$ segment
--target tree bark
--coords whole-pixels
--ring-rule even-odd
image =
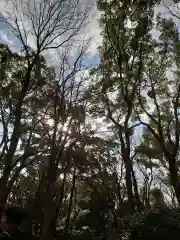
[[[56,224],[54,220],[55,218],[55,214],[53,213],[55,213],[52,205],[48,207],[44,213],[43,224],[41,238],[39,239],[44,240],[53,240],[54,238],[54,233],[55,235],[54,228],[55,230],[54,225],[55,224]]]
[[[176,165],[176,159],[174,159],[170,158],[168,162],[169,162],[169,166],[170,176],[171,183],[174,189],[175,193],[178,203],[179,207],[180,205],[180,185],[179,181],[178,172]]]
[[[130,165],[130,159],[126,158],[125,160],[124,158],[125,164],[126,174],[125,178],[126,182],[127,192],[128,197],[129,209],[130,213],[134,213],[135,212],[135,208],[134,199],[132,187],[133,187],[132,184],[131,168]]]
[[[71,214],[72,206],[73,197],[75,189],[76,177],[76,166],[74,169],[73,176],[72,185],[70,197],[68,211],[66,220],[65,229],[64,228],[65,235],[69,236],[67,235],[69,235],[70,219]]]
[[[26,93],[28,89],[31,75],[31,72],[37,60],[38,56],[36,56],[33,61],[31,65],[29,65],[24,81],[22,84],[23,86],[19,95],[19,97],[16,106],[15,113],[15,117],[14,128],[12,134],[10,143],[9,150],[5,156],[5,166],[2,178],[0,180],[0,187],[1,185],[0,192],[0,205],[3,206],[4,206],[7,199],[7,186],[10,175],[12,169],[11,169],[14,155],[16,151],[20,136],[21,132],[20,130],[22,111],[22,107],[23,101],[26,95]]]
[[[136,202],[136,206],[138,211],[142,211],[143,209],[143,205],[140,199],[138,191],[138,186],[135,174],[132,168],[132,176],[134,189],[134,193]]]
[[[54,238],[55,231],[56,227],[56,209],[53,197],[52,184],[46,177],[47,177],[45,173],[41,181],[40,192],[40,204],[41,202],[43,216],[41,226],[41,240],[53,240]]]

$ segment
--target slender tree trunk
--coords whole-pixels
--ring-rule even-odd
[[[133,188],[132,183],[131,171],[130,162],[129,163],[130,159],[126,159],[125,162],[126,175],[125,177],[127,190],[128,200],[130,213],[136,212],[135,211],[134,198],[133,193],[132,186]]]
[[[54,209],[52,205],[50,207],[50,201],[49,203],[49,207],[47,207],[45,213],[44,211],[43,225],[42,230],[42,234],[40,239],[43,240],[53,240],[54,238],[54,233],[55,235],[54,228],[55,230],[54,224],[56,224],[54,220],[55,218],[55,213]]]
[[[15,173],[13,177],[10,179],[9,180],[10,173],[10,171],[11,173],[10,168],[6,168],[6,172],[5,170],[4,173],[1,179],[0,180],[0,187],[1,185],[0,192],[0,206],[5,206],[6,202],[11,191],[11,189],[13,185],[17,178],[17,174]]]
[[[37,60],[37,57],[35,57],[32,63],[29,67],[27,71],[26,76],[24,80],[22,89],[19,95],[18,101],[17,101],[15,113],[15,119],[14,128],[12,134],[10,143],[9,150],[5,156],[5,166],[2,178],[0,180],[0,187],[1,185],[0,192],[0,206],[4,206],[5,203],[7,199],[7,186],[11,171],[12,170],[11,167],[13,161],[14,155],[16,151],[19,140],[20,135],[21,133],[20,129],[22,112],[22,106],[24,98],[28,89],[31,75],[31,70],[32,72],[33,67]]]
[[[120,182],[119,181],[117,177],[116,178],[116,185],[118,200],[118,204],[119,208],[120,206],[123,201],[121,194]]]
[[[142,211],[143,209],[143,205],[140,199],[138,190],[138,186],[135,174],[132,168],[132,177],[133,181],[134,191],[136,202],[137,209],[138,211]]]
[[[7,169],[7,172],[4,172],[4,174],[0,181],[0,183],[2,187],[0,189],[0,206],[4,206],[5,205],[9,195],[11,191],[11,189],[14,184],[14,183],[18,177],[20,173],[23,168],[21,165],[15,172],[13,176],[9,180],[10,172],[11,172],[10,169]]]
[[[57,89],[54,98],[54,107],[53,105],[54,111],[54,117],[53,115],[54,123],[52,141],[51,153],[49,157],[49,162],[47,168],[47,172],[44,176],[44,180],[45,184],[42,185],[45,186],[40,189],[42,189],[41,194],[41,203],[43,207],[43,214],[44,212],[42,227],[42,231],[41,240],[53,240],[54,238],[55,231],[56,227],[56,202],[54,198],[55,196],[55,189],[57,177],[57,168],[56,164],[57,150],[56,142],[57,138],[57,129],[59,117],[57,109],[58,100]]]
[[[66,220],[65,229],[65,231],[64,229],[66,235],[68,236],[69,235],[70,219],[72,207],[73,197],[75,189],[76,177],[76,166],[74,169],[73,176],[72,185],[70,197],[68,211]]]
[[[55,231],[56,227],[56,220],[55,222],[56,216],[56,207],[54,202],[53,193],[53,189],[52,184],[45,174],[44,177],[41,182],[40,191],[40,196],[41,200],[40,201],[42,208],[43,217],[41,225],[41,240],[53,240],[54,238]]]
[[[169,159],[169,165],[170,177],[171,183],[174,189],[175,193],[178,203],[179,207],[180,205],[180,184],[179,180],[178,171],[176,165],[176,159]]]
[[[129,208],[130,213],[131,213],[135,212],[135,208],[133,192],[132,177],[132,165],[129,154],[129,148],[126,147],[123,136],[122,129],[119,130],[119,135],[121,146],[121,150],[123,161],[124,161],[126,174],[125,177],[127,192]]]

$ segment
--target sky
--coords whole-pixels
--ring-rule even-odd
[[[90,6],[89,16],[88,17],[87,22],[83,28],[82,27],[83,30],[79,33],[78,38],[81,38],[85,36],[86,39],[91,39],[89,45],[86,56],[86,62],[89,66],[89,64],[93,66],[97,65],[99,63],[99,59],[97,51],[97,47],[101,44],[102,39],[100,35],[101,30],[99,27],[98,19],[100,18],[100,12],[97,10],[96,5],[96,0],[80,0],[80,2],[83,2],[84,7]],[[19,50],[20,44],[18,40],[14,35],[9,27],[1,21],[1,16],[0,18],[0,42],[3,43],[8,44],[11,48],[12,50],[17,51]],[[0,12],[6,15],[8,15],[12,13],[13,12],[13,8],[11,2],[11,0],[0,0]],[[45,56],[47,60],[48,60],[55,65],[56,65],[54,55],[54,51],[52,55],[51,52],[52,54],[52,51],[48,53],[46,51]],[[34,44],[33,40],[33,37],[29,35],[29,44],[31,44],[32,48]],[[37,1],[35,2],[39,1],[41,0],[35,0]],[[28,0],[31,1],[35,1],[33,0]],[[22,0],[25,1],[27,0]],[[27,25],[28,27],[28,22]]]
[[[99,27],[99,21],[101,13],[97,9],[96,4],[96,0],[79,0],[81,6],[85,7],[88,6],[92,6],[86,23],[83,28],[83,30],[78,34],[77,38],[82,39],[85,35],[86,39],[91,39],[89,45],[84,61],[87,66],[96,67],[100,61],[97,49],[102,43],[101,30]],[[14,35],[11,29],[7,25],[2,22],[0,16],[0,42],[3,43],[8,44],[13,51],[20,51],[20,44],[18,40]],[[55,49],[44,53],[44,55],[49,64],[53,66],[58,69],[59,65],[59,60]],[[0,0],[0,12],[6,15],[13,13],[13,7],[11,2],[12,0]],[[161,5],[155,8],[155,13],[161,12],[165,18],[170,16],[167,9]],[[29,44],[33,47],[35,44],[35,42],[32,35],[29,35]],[[155,31],[153,31],[152,34],[154,38],[158,37],[158,33]],[[164,0],[167,5],[171,4],[173,0]],[[136,131],[137,138],[140,138],[141,131]],[[30,27],[28,22],[25,18],[24,22],[25,26]],[[77,49],[73,47],[71,54],[73,56]],[[30,1],[36,1],[36,3],[41,0],[27,0]],[[15,1],[21,1],[19,0],[13,0]],[[177,23],[178,27],[179,25],[178,21]],[[59,42],[62,39],[58,39]],[[24,0],[22,1],[28,1]]]
[[[87,22],[85,26],[78,36],[81,40],[85,35],[87,39],[91,39],[88,50],[86,54],[85,60],[85,64],[89,66],[94,67],[98,65],[100,59],[98,53],[97,48],[102,44],[101,30],[99,27],[100,12],[96,9],[96,0],[78,0],[83,2],[84,6],[88,4],[91,5],[91,11]],[[1,16],[0,19],[0,43],[8,44],[10,48],[14,51],[20,51],[20,44],[18,40],[14,35],[9,27],[1,21]],[[59,61],[57,55],[55,51],[52,50],[44,53],[45,58],[50,64],[56,68],[59,66]],[[11,1],[7,0],[0,0],[0,13],[6,14],[8,13],[12,13],[13,8],[12,7]],[[155,13],[162,12],[163,16],[169,18],[170,16],[167,9],[161,5],[155,8]],[[141,139],[142,129],[138,128],[135,133],[135,139]],[[99,119],[98,130],[104,132],[101,134],[105,134],[106,129]],[[29,36],[29,43],[33,48],[34,42],[33,36]],[[153,31],[152,34],[154,38],[158,37],[157,31]],[[173,0],[165,0],[166,4],[171,4]],[[77,50],[73,49],[71,55]],[[180,26],[179,22],[176,21],[178,27]],[[31,1],[41,1],[39,0],[28,0]],[[28,26],[28,23],[24,22],[24,24]],[[146,116],[144,120],[146,121]],[[24,0],[22,1],[28,1]]]
[[[78,0],[81,2],[83,6],[91,6],[91,10],[86,24],[84,28],[83,26],[83,31],[80,32],[78,37],[86,36],[87,39],[91,39],[86,56],[85,60],[87,65],[91,64],[94,68],[99,62],[99,58],[98,54],[97,47],[101,45],[102,41],[102,37],[100,36],[101,30],[99,27],[99,23],[98,21],[100,18],[101,13],[97,10],[96,4],[96,0]],[[11,48],[12,50],[17,51],[19,50],[20,44],[19,42],[12,32],[12,30],[5,24],[1,22],[1,17],[0,19],[0,42],[8,44]],[[12,0],[4,0],[0,0],[0,12],[4,14],[7,14],[12,13],[13,9],[11,2]],[[52,52],[44,53],[47,60],[56,67],[57,63],[56,62],[57,58],[54,56],[56,55],[54,51],[50,51]],[[155,11],[156,13],[161,12],[165,17],[169,17],[170,16],[167,9],[161,5],[157,7],[156,7]],[[32,46],[34,45],[33,38],[30,34],[29,36],[29,42]],[[164,2],[168,5],[172,3],[172,0],[164,0]],[[154,37],[158,36],[157,32],[155,30],[153,33]],[[37,2],[41,0],[35,0],[35,1]],[[13,0],[14,1],[21,1],[19,0]],[[34,0],[30,0],[28,0],[33,2]],[[24,23],[26,24],[26,19]],[[23,1],[27,1],[27,0],[23,0]],[[28,22],[27,25],[28,27]]]
[[[78,0],[84,3],[81,6],[83,5],[86,9],[86,7],[90,6],[90,9],[88,17],[82,31],[78,34],[77,38],[81,39],[85,37],[86,39],[90,39],[89,46],[86,54],[84,60],[85,65],[91,67],[91,68],[97,66],[100,60],[99,57],[97,49],[101,44],[102,39],[100,35],[101,31],[99,27],[99,22],[98,22],[101,13],[97,10],[96,5],[96,0]],[[1,15],[0,17],[0,43],[6,44],[13,50],[11,51],[15,51],[19,52],[20,51],[21,45],[19,41],[15,36],[10,27],[2,21]],[[43,53],[49,65],[53,66],[58,72],[59,66],[59,57],[56,51],[57,50],[50,50]],[[12,15],[13,11],[13,7],[11,1],[12,0],[0,0],[0,13],[6,16]],[[36,44],[34,40],[32,35],[29,35],[29,45],[33,48]],[[27,28],[28,30],[29,26],[28,21],[25,20],[23,23]],[[73,49],[71,55],[76,54],[76,49]],[[30,1],[35,1],[37,2],[41,0],[29,0]],[[16,1],[21,1],[19,0],[13,0]],[[27,0],[23,0],[23,1],[27,1]],[[61,40],[60,38],[59,41]],[[104,132],[104,127],[103,130]]]

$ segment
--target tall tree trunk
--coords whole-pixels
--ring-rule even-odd
[[[73,172],[73,176],[72,185],[70,197],[69,203],[67,216],[66,221],[65,227],[64,231],[67,236],[69,235],[70,219],[72,207],[73,198],[75,189],[76,177],[76,167],[75,167]]]
[[[0,187],[1,185],[0,192],[0,206],[3,207],[5,206],[8,196],[7,182],[8,182],[9,177],[10,173],[9,172],[5,173],[5,171],[1,179],[0,180]]]
[[[55,235],[54,229],[55,229],[54,225],[56,225],[56,222],[54,221],[55,217],[55,213],[53,205],[48,201],[49,203],[44,213],[43,222],[43,224],[41,238],[39,239],[44,240],[53,240],[54,238],[54,233]]]
[[[126,159],[125,162],[125,166],[126,174],[125,178],[126,182],[127,192],[128,197],[129,209],[130,213],[136,212],[135,211],[134,198],[133,193],[132,186],[133,188],[132,183],[131,169],[130,164],[130,159]]]
[[[46,173],[43,175],[44,179],[44,184],[42,183],[43,187],[41,187],[41,202],[43,206],[43,214],[44,212],[42,227],[42,231],[41,240],[53,240],[54,238],[55,231],[56,227],[56,208],[55,193],[56,189],[57,171],[57,167],[56,163],[57,159],[57,147],[56,143],[57,137],[57,128],[59,119],[59,115],[57,109],[58,100],[58,96],[57,89],[54,98],[54,107],[53,105],[54,114],[53,118],[54,122],[53,133],[52,140],[51,153],[49,157],[49,162],[48,164]],[[58,90],[58,85],[57,88]]]
[[[118,199],[118,206],[120,209],[120,206],[123,201],[121,194],[121,190],[120,183],[116,175],[116,187]]]
[[[14,155],[16,151],[20,136],[21,132],[20,130],[22,111],[22,107],[23,101],[26,95],[26,93],[28,89],[31,75],[31,72],[37,60],[38,56],[36,56],[33,61],[29,66],[23,83],[22,84],[23,86],[21,91],[19,94],[18,100],[16,105],[15,114],[15,119],[14,126],[11,138],[9,149],[6,155],[5,156],[5,165],[6,163],[3,173],[3,175],[0,180],[0,187],[1,185],[0,192],[0,206],[4,206],[7,199],[7,186],[11,171],[12,170],[11,167],[13,161]]]
[[[132,165],[129,153],[130,146],[129,145],[127,149],[127,147],[124,140],[123,136],[123,132],[121,128],[119,130],[119,135],[121,146],[121,152],[122,156],[125,166],[125,170],[126,172],[125,177],[127,192],[129,208],[130,213],[131,213],[135,212],[135,208],[133,192],[132,177]]]
[[[14,184],[14,183],[17,179],[20,173],[24,166],[23,163],[22,165],[18,167],[11,178],[12,179],[9,179],[10,173],[10,168],[8,169],[7,167],[7,172],[4,172],[3,176],[0,181],[0,184],[3,186],[0,189],[0,206],[4,206],[5,205],[12,188],[12,187]]]
[[[175,193],[178,203],[179,207],[180,205],[180,184],[179,180],[178,171],[176,165],[176,159],[172,158],[170,158],[169,161],[169,165],[170,177],[171,183],[174,189]]]
[[[51,182],[47,177],[45,173],[41,182],[40,191],[40,199],[41,197],[40,204],[41,202],[43,216],[41,224],[41,240],[53,240],[54,238],[55,231],[56,227],[56,208],[54,200],[53,184]]]
[[[138,190],[138,186],[135,174],[132,168],[132,176],[134,189],[134,193],[136,202],[136,206],[138,211],[142,211],[143,209],[143,205],[140,199]]]

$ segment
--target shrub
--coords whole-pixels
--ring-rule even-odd
[[[167,240],[165,239],[170,240],[169,239],[173,240],[180,239],[180,209],[170,209],[164,208],[166,209],[155,211],[157,212],[150,212],[138,214],[135,214],[134,216],[127,218],[122,221],[122,225],[124,232],[124,236],[129,240]]]

